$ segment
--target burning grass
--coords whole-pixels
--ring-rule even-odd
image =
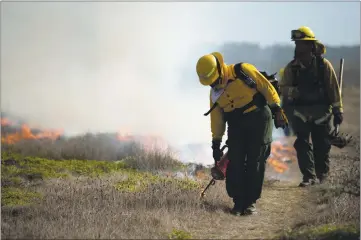
[[[119,132],[114,134],[110,133],[99,133],[95,134],[89,133],[72,137],[64,137],[61,130],[43,130],[30,128],[27,124],[14,122],[5,117],[1,118],[2,144],[2,151],[8,151],[15,152],[27,157],[29,156],[60,160],[69,160],[73,159],[82,160],[104,160],[113,161],[122,159],[131,167],[142,170],[148,170],[152,171],[168,169],[173,171],[184,166],[176,158],[171,148],[160,138],[153,136],[138,136],[126,133]],[[272,152],[270,157],[267,162],[277,174],[286,173],[289,169],[288,163],[295,161],[295,152],[293,148],[286,139],[280,139],[272,143]]]
[[[1,135],[2,151],[17,153],[26,157],[36,157],[59,160],[70,160],[74,159],[81,160],[102,160],[113,161],[125,159],[126,163],[131,167],[143,170],[152,170],[169,169],[182,167],[182,164],[176,160],[172,151],[163,140],[153,136],[139,136],[121,133],[99,133],[95,134],[91,133],[70,137],[63,136],[61,130],[43,130],[30,128],[27,124],[15,122],[3,117],[1,119]]]
[[[60,139],[56,140],[46,139],[21,140],[13,144],[2,144],[2,151],[16,153],[25,157],[37,157],[58,160],[71,160],[75,159],[80,160],[94,160],[117,161],[122,160],[130,167],[143,170],[157,170],[181,168],[183,166],[180,161],[176,160],[170,151],[157,151],[144,149],[140,143],[134,142],[120,142],[111,134],[83,134],[85,135],[64,139]]]

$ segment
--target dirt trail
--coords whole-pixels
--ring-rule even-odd
[[[229,214],[229,209],[232,205],[232,203],[229,199],[225,199],[225,203],[223,207],[223,211],[219,214],[217,221],[212,223],[208,222],[202,222],[195,226],[196,230],[192,230],[192,234],[195,238],[212,239],[252,239],[257,238],[268,239],[283,230],[293,226],[296,220],[298,220],[303,211],[302,207],[308,200],[307,196],[308,190],[306,189],[297,187],[298,182],[276,182],[265,185],[262,197],[257,203],[258,214],[250,216],[234,216]]]

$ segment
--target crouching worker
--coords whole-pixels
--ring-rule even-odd
[[[211,108],[205,115],[210,113],[212,140],[213,157],[216,162],[220,160],[222,153],[220,149],[222,138],[225,132],[226,122],[228,125],[228,141],[227,139],[229,164],[226,173],[226,189],[229,196],[233,198],[234,206],[231,213],[237,215],[246,215],[256,213],[255,204],[257,199],[261,197],[266,161],[270,154],[272,137],[272,115],[274,116],[276,128],[287,126],[288,121],[283,111],[280,106],[280,99],[275,89],[269,81],[252,65],[248,63],[242,63],[227,65],[224,62],[223,57],[220,53],[216,52],[201,57],[197,63],[196,70],[201,84],[205,86],[210,86],[210,102]]]

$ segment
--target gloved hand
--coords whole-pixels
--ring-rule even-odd
[[[213,154],[213,158],[214,158],[216,164],[219,161],[223,155],[223,153],[220,149],[220,147],[221,141],[219,140],[213,140],[212,143]]]
[[[335,128],[336,126],[341,124],[343,121],[343,113],[339,112],[337,113],[335,113],[334,115],[333,124]]]
[[[284,128],[288,126],[288,120],[285,114],[283,109],[281,107],[277,106],[271,108],[272,113],[274,116],[274,123],[276,128],[280,128],[280,127],[284,129]]]

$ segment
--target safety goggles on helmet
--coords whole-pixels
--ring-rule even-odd
[[[221,67],[219,62],[216,56],[214,56],[216,60],[218,75],[219,75],[217,79],[210,85],[212,87],[210,88],[214,88],[216,85],[220,84],[221,80],[222,80],[221,71]]]
[[[313,36],[309,36],[307,35],[303,32],[299,30],[292,30],[291,33],[291,39],[294,40],[301,40],[305,38],[314,38]]]

